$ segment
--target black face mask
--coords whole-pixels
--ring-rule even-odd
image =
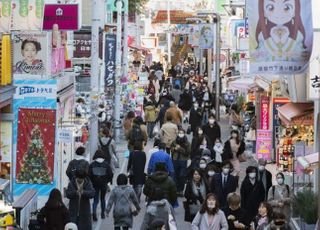
[[[283,220],[278,220],[280,221],[276,221],[274,222],[276,226],[281,226],[285,224],[285,221]]]

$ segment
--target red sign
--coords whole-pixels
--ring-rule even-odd
[[[53,180],[54,170],[55,135],[56,110],[48,109],[28,109],[20,108],[18,115],[18,122],[16,170],[16,183],[37,184],[52,184]]]
[[[262,96],[260,100],[261,100],[260,115],[260,129],[263,130],[269,130],[269,121],[270,117],[269,110],[270,110],[269,103],[269,97],[265,96]]]
[[[45,4],[44,13],[43,26],[43,30],[52,30],[54,24],[58,24],[60,30],[79,30],[79,9],[78,4]]]

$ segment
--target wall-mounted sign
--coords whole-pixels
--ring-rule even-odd
[[[271,160],[272,144],[272,134],[271,130],[257,130],[256,146],[256,150],[257,156],[258,159],[263,158],[267,160]]]
[[[269,130],[269,115],[270,117],[269,110],[269,97],[265,96],[262,96],[260,100],[261,100],[260,115],[260,129],[265,130]]]
[[[15,83],[16,88],[16,92],[14,96],[15,99],[36,98],[38,98],[55,99],[57,96],[57,89],[56,85],[50,83],[51,80],[30,81],[16,80]]]
[[[106,35],[105,54],[105,87],[111,87],[115,85],[115,81],[116,61],[116,35],[112,34],[108,34]]]
[[[68,130],[62,129],[63,130],[59,130],[58,133],[58,142],[68,143],[72,143],[73,141],[73,134],[72,130]]]

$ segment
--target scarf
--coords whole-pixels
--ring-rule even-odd
[[[199,193],[196,185],[194,181],[192,183],[192,189],[194,194],[198,196],[201,196],[202,200],[204,200],[206,196],[206,190],[205,185],[203,181],[201,181],[200,185],[199,189],[200,187],[200,195]]]
[[[216,143],[214,147],[215,155],[215,161],[220,163],[222,162],[222,158],[221,155],[223,152],[223,145],[221,143],[217,143],[217,145]]]

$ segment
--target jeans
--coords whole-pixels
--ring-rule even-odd
[[[142,193],[142,189],[143,185],[141,184],[137,184],[139,185],[133,185],[133,189],[134,189],[136,195],[139,202],[140,204],[140,198]]]
[[[106,204],[105,197],[107,192],[107,188],[106,186],[102,186],[100,187],[94,187],[95,189],[95,194],[93,202],[93,214],[97,214],[96,213],[97,206],[99,202],[99,196],[100,194],[101,208],[101,213],[103,213],[105,212]]]
[[[175,172],[175,181],[177,188],[177,192],[183,192],[185,184],[186,175],[187,167],[187,161],[185,160],[173,160],[173,164]]]
[[[123,230],[129,230],[129,227],[125,226],[120,227],[115,227],[114,230],[121,230],[121,227],[122,229]]]
[[[147,122],[147,133],[149,138],[153,138],[153,131],[156,124],[155,122]]]

